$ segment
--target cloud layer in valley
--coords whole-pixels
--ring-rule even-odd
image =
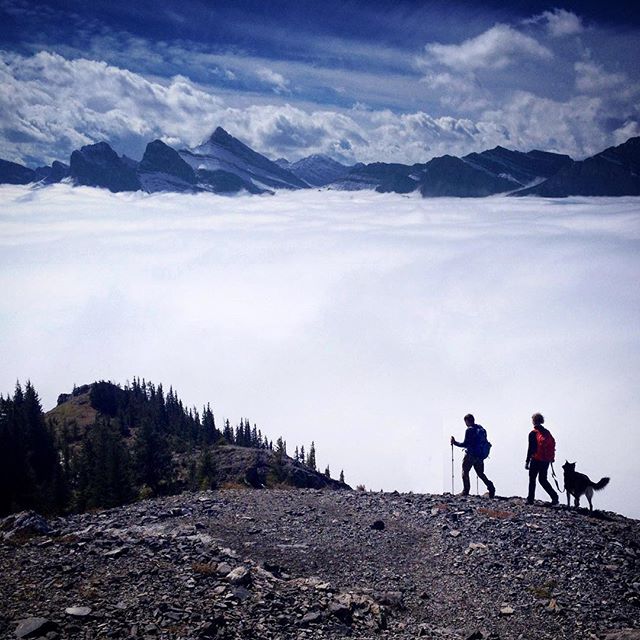
[[[463,436],[462,416],[471,410],[487,428],[494,447],[487,468],[501,495],[524,495],[527,479],[523,468],[530,414],[542,410],[556,436],[560,463],[567,457],[594,478],[611,474],[612,484],[596,498],[596,505],[640,517],[635,452],[640,445],[637,427],[640,350],[638,274],[640,270],[640,216],[637,199],[569,199],[559,202],[535,199],[434,200],[368,193],[312,192],[280,193],[273,197],[236,197],[122,194],[58,185],[47,189],[0,188],[0,390],[11,391],[17,378],[32,380],[49,410],[60,393],[99,377],[124,382],[136,375],[174,387],[190,406],[211,402],[218,421],[247,417],[273,438],[282,433],[290,448],[316,440],[320,465],[330,464],[334,477],[344,468],[347,481],[376,489],[437,492],[450,489],[450,435]]]
[[[64,10],[54,2],[36,8],[22,0],[1,0],[0,6],[5,42],[0,53],[0,157],[33,165],[57,159],[64,160],[80,145],[106,139],[120,152],[139,159],[146,143],[157,136],[176,146],[199,144],[219,124],[263,154],[295,160],[312,153],[325,153],[343,162],[372,161],[421,162],[446,153],[461,154],[501,145],[522,150],[540,148],[581,158],[640,133],[640,70],[628,52],[639,48],[640,31],[636,22],[616,22],[613,9],[606,21],[586,3],[583,15],[563,8],[524,15],[490,7],[474,12],[463,4],[415,3],[383,8],[356,1],[323,13],[291,6],[275,20],[256,2],[243,13],[234,3],[169,2],[163,12],[143,1],[130,11],[114,11],[99,1],[90,8],[74,1]]]

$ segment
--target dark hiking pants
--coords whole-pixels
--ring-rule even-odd
[[[469,473],[472,467],[474,469],[477,475],[484,483],[489,491],[493,491],[493,483],[488,479],[484,473],[484,461],[481,459],[471,455],[467,452],[464,457],[462,463],[463,494],[468,495],[470,490],[470,482]]]
[[[531,459],[529,469],[529,481],[528,502],[532,504],[535,497],[536,481],[538,479],[540,484],[549,495],[553,503],[558,501],[558,495],[549,482],[547,476],[550,463]]]

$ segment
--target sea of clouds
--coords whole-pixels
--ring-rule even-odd
[[[610,474],[612,484],[595,498],[596,505],[640,518],[637,472],[640,405],[640,198],[572,198],[556,201],[535,198],[429,199],[363,192],[301,191],[265,197],[161,194],[116,194],[61,184],[44,189],[2,186],[0,192],[0,392],[11,392],[17,379],[33,381],[47,410],[54,406],[58,394],[99,378],[124,383],[135,375],[174,387],[189,406],[211,402],[217,420],[248,418],[274,439],[282,434],[290,449],[315,440],[321,470],[328,462],[335,478],[343,468],[348,483],[374,489],[425,492],[451,491],[451,434],[463,438],[463,415],[471,411],[487,429],[494,446],[486,468],[500,495],[526,495],[525,453],[531,413],[541,410],[558,442],[558,468],[567,457],[595,480]],[[456,492],[460,490],[460,450],[455,451]]]

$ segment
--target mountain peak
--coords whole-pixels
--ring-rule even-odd
[[[193,149],[186,149],[181,152],[182,158],[196,170],[206,170],[210,171],[223,170],[229,173],[234,173],[245,181],[249,181],[256,187],[262,190],[269,187],[280,188],[309,188],[307,184],[291,173],[230,134],[221,127],[217,127],[207,141]]]
[[[211,135],[209,139],[210,142],[223,143],[234,139],[223,127],[218,126]]]

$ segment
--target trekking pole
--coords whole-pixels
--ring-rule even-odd
[[[476,495],[479,496],[479,481],[478,476],[476,471]]]
[[[451,447],[451,492],[453,496],[455,494],[454,489],[454,446],[452,442]]]

